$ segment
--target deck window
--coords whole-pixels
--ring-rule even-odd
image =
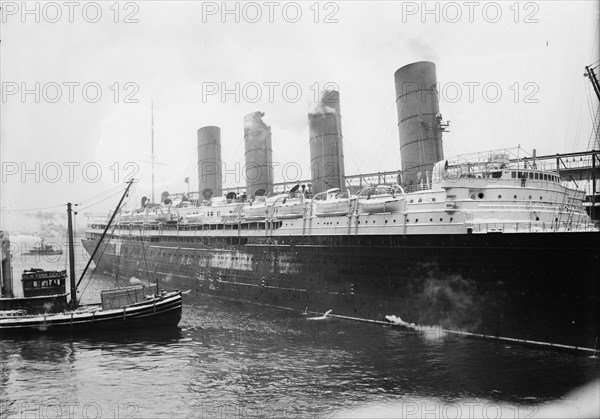
[[[514,172],[511,172],[511,176],[512,178],[516,178],[516,172],[512,171]]]

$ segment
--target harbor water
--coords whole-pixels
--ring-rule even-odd
[[[435,331],[421,332],[358,322],[236,302],[201,295],[185,294],[183,316],[178,329],[158,332],[113,333],[83,338],[63,338],[44,336],[0,339],[0,418],[53,418],[80,417],[99,418],[200,417],[204,418],[285,417],[598,417],[600,361],[595,357],[445,335]],[[37,267],[66,269],[64,256],[25,256],[16,253],[13,257],[13,271],[17,282],[23,269]],[[87,303],[99,302],[99,290],[114,286],[115,278],[95,273],[81,297]],[[80,272],[86,262],[81,246],[77,246],[77,268]],[[145,279],[120,278],[122,286]]]

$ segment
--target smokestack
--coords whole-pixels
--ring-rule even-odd
[[[12,276],[10,246],[8,234],[0,231],[0,296],[11,298],[13,297]]]
[[[333,90],[326,90],[321,92],[321,98],[314,110],[308,114],[309,124],[309,136],[312,178],[312,189],[313,195],[332,188],[344,189],[345,183],[344,161],[343,154],[343,139],[341,125],[341,119],[339,93]]]
[[[212,197],[220,197],[222,194],[222,172],[221,149],[221,132],[219,127],[213,126],[207,126],[200,128],[197,132],[198,162],[198,182],[201,198],[208,199]]]
[[[433,165],[444,158],[443,153],[439,115],[438,93],[436,89],[436,68],[434,63],[423,61],[406,65],[397,70],[394,75],[396,92],[396,102],[397,108],[403,183],[407,185],[415,185],[420,183],[421,179],[425,179],[428,171],[432,171]]]
[[[244,119],[245,164],[246,188],[247,197],[253,197],[257,191],[262,190],[265,195],[271,194],[273,190],[273,170],[271,128],[261,120],[265,113],[257,111],[246,115]]]

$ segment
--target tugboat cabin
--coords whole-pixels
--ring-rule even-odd
[[[33,297],[55,295],[65,293],[66,277],[67,277],[66,270],[58,271],[46,271],[42,269],[32,268],[29,270],[24,270],[22,276],[23,297]]]

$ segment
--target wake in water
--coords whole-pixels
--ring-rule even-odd
[[[437,338],[442,337],[446,335],[446,331],[440,326],[428,326],[418,325],[404,321],[400,317],[393,315],[386,315],[385,317],[388,321],[394,325],[399,326],[419,332],[424,334],[425,338]]]
[[[328,315],[334,310],[327,310],[329,311],[325,312],[323,316],[313,317],[307,318],[307,320],[323,320],[328,318]]]

